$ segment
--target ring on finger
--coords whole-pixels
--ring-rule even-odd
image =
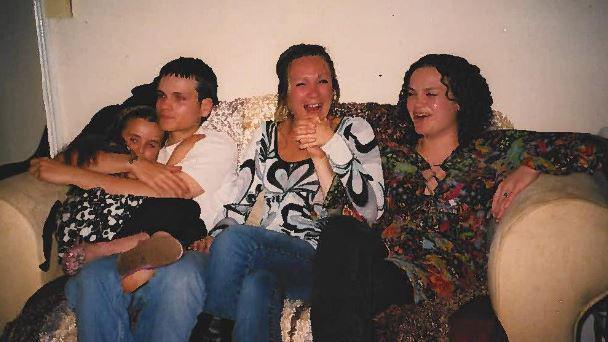
[[[511,195],[510,194],[509,192],[505,192],[501,195],[503,195],[503,197],[507,198]]]

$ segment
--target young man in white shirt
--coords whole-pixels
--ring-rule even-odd
[[[225,134],[204,129],[200,125],[210,113],[217,101],[217,81],[212,69],[199,59],[181,57],[166,64],[160,71],[156,107],[159,117],[159,126],[168,133],[168,140],[159,155],[158,162],[152,162],[123,155],[101,154],[93,166],[85,169],[68,166],[51,160],[38,160],[33,163],[31,172],[43,180],[61,184],[73,184],[83,188],[101,187],[109,193],[144,195],[156,197],[169,197],[192,198],[201,206],[201,218],[209,229],[214,226],[217,215],[230,198],[236,170],[237,150],[234,141]],[[89,340],[182,341],[187,340],[205,301],[205,268],[207,255],[199,252],[186,252],[180,260],[170,265],[158,268],[149,282],[132,294],[123,292],[120,278],[116,266],[116,256],[105,257],[85,265],[66,285],[66,295],[69,305],[76,312],[79,340]],[[163,165],[179,143],[196,134],[203,136],[190,150],[176,168]],[[129,313],[134,307],[139,310],[137,322],[131,330]],[[137,179],[119,178],[108,174],[119,172],[131,172]]]

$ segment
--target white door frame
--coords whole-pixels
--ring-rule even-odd
[[[46,116],[47,129],[48,133],[50,151],[51,157],[55,156],[58,152],[58,138],[56,120],[56,113],[53,99],[52,88],[52,82],[47,52],[48,30],[47,22],[44,13],[42,0],[33,0],[34,11],[38,45],[41,71],[42,87],[42,93]]]

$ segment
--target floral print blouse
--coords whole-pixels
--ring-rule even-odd
[[[542,133],[513,130],[495,130],[488,132],[468,145],[458,147],[440,166],[436,186],[431,192],[427,188],[429,164],[418,154],[413,146],[404,146],[390,141],[380,148],[387,191],[387,208],[382,221],[382,237],[389,251],[388,259],[406,272],[414,288],[416,303],[428,300],[448,299],[486,282],[487,255],[489,250],[488,225],[492,219],[491,212],[492,198],[499,184],[513,170],[523,164],[544,173],[559,175],[582,171],[592,173],[605,163],[606,153],[606,141],[587,134],[563,133]]]
[[[323,207],[323,196],[311,158],[295,162],[284,161],[279,155],[277,145],[277,123],[269,121],[262,124],[252,138],[252,142],[245,152],[245,159],[239,168],[236,201],[225,206],[227,210],[226,216],[241,224],[245,222],[260,192],[264,189],[264,213],[261,224],[262,227],[303,239],[316,248],[320,231],[317,220],[327,215]],[[334,135],[322,148],[328,157],[335,176],[333,181],[344,185],[346,199],[368,222],[373,223],[382,215],[384,208],[384,198],[383,177],[379,149],[372,129],[368,122],[359,117],[344,117],[339,124]]]

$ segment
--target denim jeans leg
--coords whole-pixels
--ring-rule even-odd
[[[259,243],[252,238],[249,238],[248,230],[252,230],[256,228],[245,226],[232,226],[227,228],[215,238],[211,247],[206,284],[207,284],[208,296],[205,305],[205,311],[223,318],[236,319],[236,315],[237,305],[243,279],[249,271],[249,265],[253,252],[259,248]]]
[[[135,341],[188,341],[192,330],[196,323],[198,314],[202,311],[206,295],[205,282],[205,273],[208,255],[198,252],[186,252],[180,260],[170,265],[157,269],[155,274],[149,282],[135,293],[136,299],[143,305],[134,330]]]
[[[307,242],[282,233],[249,226],[231,226],[218,236],[212,246],[207,282],[209,296],[206,305],[206,311],[219,316],[236,320],[234,334],[236,341],[270,341],[277,335],[277,340],[280,340],[280,316],[285,292],[289,298],[309,300],[312,281],[312,258],[315,250]],[[251,339],[258,335],[261,339]],[[253,294],[259,295],[255,299]],[[255,333],[250,330],[255,329]]]
[[[122,291],[120,280],[116,267],[116,255],[96,260],[87,264],[74,276],[70,278],[66,284],[65,291],[69,307],[75,312],[77,319],[78,341],[131,341],[132,337],[127,309],[131,301],[131,296]]]
[[[238,302],[234,330],[234,341],[280,341],[280,324],[279,320],[282,309],[283,296],[279,291],[279,285],[276,276],[270,272],[263,270],[252,272],[245,276]]]

